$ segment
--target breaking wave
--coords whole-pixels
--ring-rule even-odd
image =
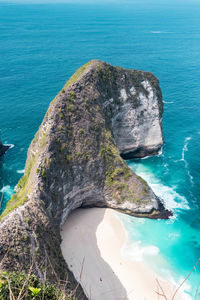
[[[174,186],[171,187],[163,184],[159,179],[155,177],[156,176],[143,166],[138,166],[140,167],[133,168],[137,175],[141,176],[144,180],[146,180],[149,185],[157,196],[163,199],[166,208],[175,212],[176,209],[183,209],[188,210],[189,206],[187,201],[185,197],[181,195],[176,191],[176,187]]]
[[[20,174],[24,174],[25,170],[26,169],[21,169],[23,170],[17,170],[17,173]]]
[[[150,33],[155,34],[171,34],[174,32],[160,31],[150,31]]]
[[[14,191],[14,189],[9,185],[5,185],[7,186],[3,186],[3,187],[0,191],[1,195],[3,195],[3,198],[7,201],[10,199]]]
[[[185,168],[187,172],[191,184],[194,185],[193,177],[190,172],[189,165],[189,164],[185,158],[185,154],[188,150],[188,145],[191,139],[192,139],[191,137],[187,137],[186,139],[185,137],[184,145],[182,151],[182,156],[180,160],[181,161],[183,161],[185,166]]]
[[[159,248],[153,245],[150,245],[142,246],[142,242],[140,240],[133,243],[133,242],[126,241],[128,242],[123,246],[122,251],[123,256],[130,260],[135,261],[144,261],[146,257],[154,256],[158,255],[160,251]]]

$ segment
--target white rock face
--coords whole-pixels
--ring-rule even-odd
[[[124,101],[122,102],[126,102],[126,101],[128,98],[127,94],[125,89],[121,89],[120,93],[121,95],[121,99]]]
[[[135,95],[136,91],[136,89],[132,86],[130,89],[130,93],[133,95]]]
[[[120,98],[124,101],[118,112],[112,119],[112,128],[116,143],[121,153],[124,158],[138,157],[142,157],[154,154],[156,154],[163,143],[162,126],[162,100],[158,99],[158,95],[156,91],[148,80],[143,80],[141,84],[144,90],[139,92],[137,96],[135,96],[137,90],[132,86],[127,92],[125,89],[121,89],[120,94]]]

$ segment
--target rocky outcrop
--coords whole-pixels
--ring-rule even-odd
[[[0,140],[0,155],[1,157],[4,153],[5,155],[5,153],[10,147],[11,146],[5,145],[4,146]]]
[[[2,216],[3,220],[0,224],[0,259],[2,260],[6,253],[10,254],[3,261],[3,267],[8,269],[27,266],[31,255],[34,261],[36,272],[42,277],[42,269],[44,254],[50,259],[54,270],[63,275],[64,265],[60,251],[60,239],[59,230],[71,211],[79,207],[110,207],[140,217],[167,218],[170,214],[143,179],[130,170],[123,158],[143,157],[143,156],[157,153],[163,143],[162,128],[162,120],[163,106],[161,92],[158,81],[154,75],[148,72],[122,69],[100,61],[91,61],[76,72],[52,102],[38,131],[29,148],[24,177],[18,183],[17,192],[12,198]]]
[[[161,91],[159,87],[157,79],[149,72],[135,71],[121,72],[118,81],[118,90],[115,90],[116,93],[109,99],[108,110],[112,107],[112,112],[110,116],[111,120],[111,129],[117,146],[123,159],[140,158],[150,155],[154,155],[157,154],[163,143],[162,124],[163,105]],[[116,97],[120,99],[120,108],[115,105],[116,101]]]

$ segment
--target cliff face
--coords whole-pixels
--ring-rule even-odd
[[[111,98],[104,103],[106,116],[111,119],[110,125],[117,147],[119,150],[122,157],[126,159],[137,158],[141,158],[149,155],[153,155],[157,154],[163,143],[162,126],[163,105],[161,91],[157,80],[150,72],[134,71],[128,71],[117,69],[118,74],[117,83],[117,90],[114,85],[112,88]],[[120,106],[118,103],[120,100]]]
[[[94,206],[115,208],[133,215],[157,218],[169,217],[170,212],[166,211],[160,201],[149,187],[145,181],[130,170],[122,158],[144,157],[143,156],[157,153],[163,142],[161,121],[163,109],[162,97],[158,81],[151,73],[114,67],[101,61],[91,61],[76,72],[52,102],[38,131],[29,149],[24,177],[18,183],[17,192],[8,204],[2,217],[12,211],[0,224],[0,245],[1,251],[0,258],[1,260],[10,247],[19,253],[17,257],[10,253],[3,263],[4,268],[15,268],[21,265],[26,265],[31,253],[34,259],[36,272],[42,276],[38,261],[45,252],[58,263],[53,267],[61,275],[64,263],[61,257],[58,261],[56,256],[60,255],[60,240],[59,229],[65,221],[70,212],[79,207],[87,207]]]

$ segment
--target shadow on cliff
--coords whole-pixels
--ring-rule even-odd
[[[64,257],[70,270],[73,272],[76,278],[81,284],[87,296],[91,300],[124,300],[128,299],[126,291],[122,284],[111,268],[102,257],[98,247],[96,235],[97,228],[104,218],[105,209],[98,208],[99,212],[95,213],[93,217],[91,217],[91,210],[89,209],[78,209],[71,213],[63,227],[61,232],[62,240],[61,248]]]

